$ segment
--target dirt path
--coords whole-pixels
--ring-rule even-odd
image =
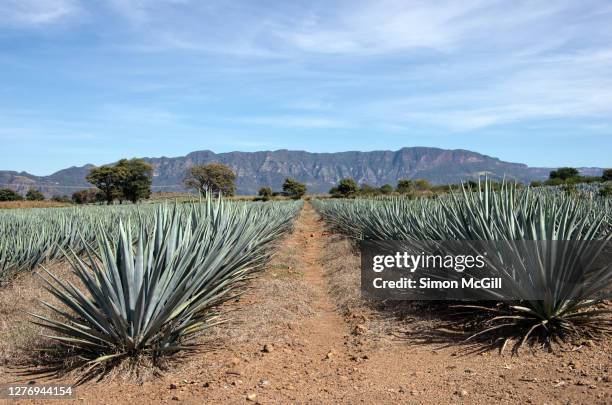
[[[270,266],[241,300],[235,303],[237,321],[229,328],[220,328],[210,338],[221,346],[189,357],[183,363],[173,366],[161,377],[138,384],[118,379],[77,387],[74,403],[250,403],[277,404],[294,403],[333,404],[378,403],[382,404],[413,403],[441,404],[450,403],[486,404],[493,403],[564,403],[606,404],[612,402],[612,355],[609,344],[584,346],[573,352],[512,357],[489,353],[465,356],[457,355],[454,348],[443,348],[429,344],[418,344],[386,335],[384,328],[377,328],[381,314],[368,313],[366,308],[342,314],[337,310],[338,294],[330,295],[330,273],[335,261],[345,266],[344,273],[358,274],[356,257],[347,249],[339,249],[325,230],[323,223],[310,204],[306,203],[296,223],[294,232],[286,238]],[[345,290],[356,295],[355,277]],[[402,327],[409,328],[414,325],[403,323]]]

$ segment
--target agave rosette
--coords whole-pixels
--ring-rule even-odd
[[[541,190],[523,189],[514,184],[504,183],[500,190],[495,191],[491,182],[485,180],[475,192],[465,187],[461,191],[431,199],[404,199],[406,198],[317,201],[315,207],[332,227],[352,238],[370,240],[472,240],[505,242],[517,260],[521,261],[527,276],[507,278],[508,288],[519,295],[515,301],[493,306],[483,305],[470,305],[474,311],[485,311],[493,314],[488,325],[469,338],[490,336],[504,347],[510,339],[517,339],[516,351],[531,338],[549,344],[553,340],[574,336],[599,336],[612,332],[609,308],[597,298],[612,287],[612,266],[602,266],[583,275],[584,267],[575,266],[576,255],[597,255],[603,249],[609,249],[612,236],[612,211],[610,199],[593,195],[576,197],[557,190]],[[543,246],[531,260],[524,257],[521,241],[536,241]],[[568,241],[573,245],[574,255],[556,251],[557,241]],[[582,277],[583,283],[579,286],[572,285],[570,281]],[[594,250],[590,241],[597,241],[600,251]],[[543,299],[532,299],[537,290]],[[492,301],[500,298],[491,294]]]
[[[35,315],[35,322],[53,332],[48,337],[72,348],[93,367],[124,358],[145,355],[158,359],[167,354],[196,347],[193,338],[217,321],[216,307],[236,294],[243,281],[262,267],[271,254],[274,241],[290,229],[299,203],[282,203],[272,206],[224,203],[221,199],[214,203],[209,197],[206,203],[185,208],[163,206],[158,208],[151,226],[138,228],[136,238],[131,226],[120,221],[116,237],[101,229],[96,250],[85,243],[85,254],[70,252],[67,256],[80,285],[64,281],[45,270],[47,288],[62,305],[42,303],[53,312],[53,316]]]

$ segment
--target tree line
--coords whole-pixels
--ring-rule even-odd
[[[77,204],[98,203],[104,202],[110,204],[116,201],[120,203],[127,201],[134,203],[150,197],[153,173],[153,167],[142,159],[122,159],[114,165],[105,165],[91,169],[86,179],[95,187],[74,192],[71,197],[55,195],[50,200],[61,202],[73,202]],[[394,193],[409,196],[435,194],[458,188],[462,185],[431,185],[426,179],[400,179],[395,186],[388,184],[378,187],[365,184],[359,185],[353,178],[344,178],[328,191],[332,198],[352,198],[358,196],[390,195]],[[185,187],[203,194],[208,192],[214,195],[234,196],[236,189],[236,175],[230,167],[221,163],[214,162],[209,164],[195,165],[189,168],[183,181]],[[580,183],[605,182],[612,181],[612,169],[604,169],[601,176],[581,176],[578,169],[570,167],[562,167],[550,172],[548,181],[531,181],[532,187],[565,185],[570,186]],[[276,196],[283,196],[295,199],[301,199],[307,192],[307,185],[291,178],[286,178],[280,191],[275,191],[269,186],[262,187],[258,193],[258,200],[267,201]],[[45,196],[38,189],[30,188],[24,196],[8,188],[0,189],[0,201],[28,200],[33,201],[45,200]],[[477,189],[478,183],[474,181],[467,181],[464,185],[471,189]]]
[[[91,169],[85,179],[96,187],[75,191],[71,197],[64,195],[54,195],[50,200],[62,202],[73,202],[77,204],[104,202],[110,204],[116,201],[130,201],[134,203],[150,197],[153,171],[153,167],[142,159],[123,159],[113,165],[106,165]],[[0,201],[15,201],[24,199],[22,195],[10,189],[0,189]],[[25,193],[25,200],[36,201],[41,201],[45,199],[44,194],[37,189],[31,188]]]
[[[444,193],[464,187],[471,190],[477,190],[480,184],[472,179],[460,184],[432,185],[425,179],[400,179],[395,187],[389,184],[377,187],[366,184],[359,185],[353,178],[344,178],[339,181],[338,185],[331,188],[328,192],[332,198],[353,198],[359,196],[389,195],[394,193],[408,196],[425,195]],[[549,186],[572,185],[582,183],[605,182],[612,181],[612,169],[604,169],[601,176],[582,176],[577,169],[570,167],[563,167],[549,172],[549,179],[545,181],[534,181],[529,184],[533,187]],[[601,195],[608,195],[612,194],[610,190],[611,186],[602,187]],[[492,183],[493,189],[500,189],[501,183],[493,181]]]
[[[582,176],[577,168],[569,167],[562,167],[549,172],[549,179],[542,181],[535,181],[531,182],[531,186],[537,187],[540,186],[552,186],[567,185],[583,183],[590,183],[612,181],[612,168],[604,169],[601,176]]]
[[[209,164],[192,166],[188,170],[187,175],[184,180],[184,184],[187,188],[196,190],[201,194],[209,192],[218,195],[233,196],[236,189],[235,183],[236,175],[229,166],[219,163],[214,162]],[[307,193],[307,186],[291,178],[286,178],[282,186],[282,192],[274,192],[271,187],[267,186],[261,188],[258,193],[259,200],[266,201],[275,196],[282,195],[294,199],[300,199]]]
[[[358,196],[388,195],[394,192],[401,194],[408,194],[418,192],[424,192],[432,190],[432,186],[426,179],[414,179],[416,180],[400,179],[395,187],[389,184],[385,184],[379,187],[372,186],[368,184],[363,184],[360,186],[353,178],[342,178],[337,186],[333,187],[328,191],[332,198],[350,198]]]
[[[359,185],[353,178],[344,178],[339,181],[338,185],[330,188],[329,193],[332,198],[353,198],[359,196],[389,195],[393,193],[404,194],[412,194],[432,191],[433,187],[426,179],[400,179],[395,187],[390,184],[385,184],[379,187],[372,186],[368,184]]]

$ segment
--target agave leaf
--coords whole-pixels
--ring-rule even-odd
[[[95,372],[98,364],[123,356],[150,355],[154,356],[197,347],[188,342],[211,326],[219,323],[215,309],[231,296],[235,286],[257,271],[267,258],[275,239],[291,229],[291,221],[300,208],[299,203],[282,203],[263,206],[224,202],[209,197],[199,206],[179,205],[160,205],[148,211],[138,209],[135,216],[115,217],[115,229],[100,225],[94,238],[78,235],[73,240],[82,247],[74,250],[69,246],[65,252],[74,273],[84,288],[62,280],[44,268],[49,279],[42,276],[47,288],[64,306],[59,307],[46,303],[41,303],[62,320],[37,315],[34,322],[54,332],[53,338],[75,348],[77,353],[90,362],[82,374],[84,378]],[[97,249],[93,248],[90,240],[96,241]],[[83,261],[81,254],[89,260]]]

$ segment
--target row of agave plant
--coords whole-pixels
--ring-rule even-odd
[[[94,242],[82,239],[77,252],[70,244],[61,249],[80,282],[73,283],[62,280],[44,267],[40,273],[48,290],[60,303],[42,302],[52,315],[34,315],[34,322],[52,332],[46,336],[61,348],[69,354],[71,367],[84,370],[79,381],[83,381],[126,360],[133,365],[146,358],[161,367],[170,354],[198,347],[196,337],[218,321],[218,306],[241,292],[246,281],[262,268],[272,253],[275,241],[292,228],[294,218],[300,208],[300,202],[281,202],[269,204],[228,202],[209,198],[202,204],[159,205],[150,209],[150,218],[146,219],[141,215],[136,226],[132,222],[133,216],[117,219],[113,230],[108,229],[106,220],[90,224],[96,236]],[[35,371],[66,372],[66,361],[60,366]]]
[[[80,253],[84,252],[86,244],[95,243],[98,228],[102,228],[113,237],[118,236],[117,222],[121,219],[128,221],[136,228],[140,226],[150,226],[154,216],[154,205],[143,206],[122,206],[104,207],[98,206],[67,208],[53,208],[0,210],[0,282],[8,280],[14,275],[22,271],[30,270],[41,264],[51,260],[62,258],[64,250],[70,249]]]
[[[0,283],[10,280],[17,273],[34,269],[39,265],[57,259],[63,258],[65,250],[71,250],[79,254],[85,253],[88,245],[96,244],[99,234],[99,230],[103,229],[110,239],[115,240],[119,237],[118,223],[121,219],[126,227],[129,223],[132,234],[144,228],[146,232],[155,226],[156,204],[146,204],[145,205],[113,206],[94,206],[67,208],[51,208],[0,210]],[[202,219],[209,212],[203,206],[211,203],[204,200],[204,204],[182,204],[178,205],[180,215],[193,221]],[[245,202],[235,202],[230,204],[250,206],[250,209],[264,211],[277,209],[275,205],[268,207],[261,204],[249,204]]]
[[[315,201],[315,207],[326,221],[337,231],[357,240],[425,240],[509,241],[507,246],[518,246],[517,241],[599,241],[600,249],[610,249],[612,237],[612,199],[596,197],[589,199],[574,198],[564,193],[535,193],[530,189],[521,189],[512,184],[505,184],[496,192],[486,179],[479,191],[470,191],[466,188],[461,192],[434,199],[342,200]],[[587,284],[577,286],[567,282],[564,289],[559,287],[564,280],[573,280],[583,269],[569,261],[569,254],[567,258],[548,266],[527,264],[528,282],[534,284],[525,289],[525,278],[509,280],[519,295],[515,301],[492,303],[488,301],[459,306],[470,309],[470,314],[489,315],[484,325],[467,339],[473,341],[477,338],[484,338],[504,349],[509,342],[515,341],[514,352],[518,351],[526,342],[540,342],[550,347],[553,343],[584,336],[597,337],[612,333],[611,310],[602,300],[583,296]],[[604,296],[612,288],[612,263],[608,263],[583,279],[588,285],[589,296]],[[551,291],[537,300],[527,293],[536,288]],[[500,300],[492,293],[490,300]],[[525,297],[520,296],[520,291],[525,291]]]

